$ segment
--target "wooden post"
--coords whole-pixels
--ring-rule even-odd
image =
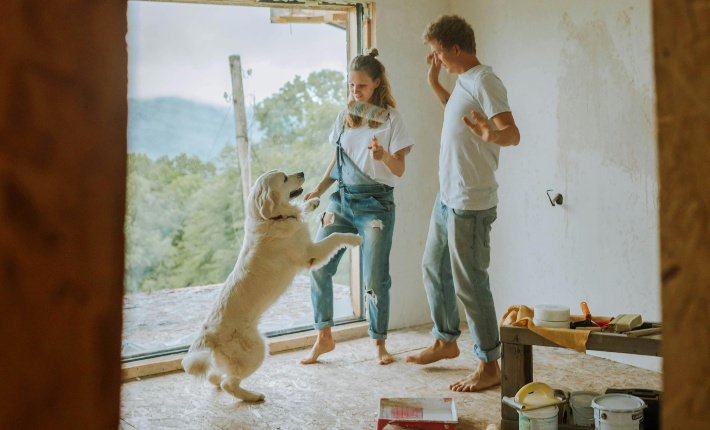
[[[229,57],[232,82],[233,89],[232,100],[234,108],[235,126],[238,156],[241,176],[242,198],[244,215],[246,215],[247,200],[251,185],[251,177],[249,155],[249,145],[247,133],[246,116],[243,90],[241,61],[239,55],[234,55]]]
[[[689,0],[654,0],[652,4],[653,22],[654,62],[656,89],[659,194],[662,320],[663,326],[663,396],[660,415],[662,429],[700,430],[708,428],[708,406],[710,394],[706,377],[710,371],[710,326],[706,323],[710,299],[710,198],[710,148],[708,141],[710,118],[708,59],[710,44],[710,8],[708,3]]]
[[[0,429],[46,430],[96,430],[128,428],[120,424],[121,331],[124,266],[124,228],[126,185],[127,72],[128,68],[126,2],[88,0],[49,2],[37,0],[2,0],[0,17],[0,101],[0,304]]]
[[[501,398],[505,396],[514,398],[520,388],[533,380],[533,368],[532,364],[533,350],[531,345],[523,345],[512,343],[502,342],[502,361],[501,359],[502,371]],[[502,413],[501,430],[518,429],[518,413],[510,406],[501,402]]]

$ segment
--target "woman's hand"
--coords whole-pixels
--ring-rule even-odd
[[[372,145],[368,148],[370,151],[370,156],[375,160],[381,161],[390,172],[400,178],[404,172],[405,167],[404,162],[404,158],[409,151],[410,147],[405,148],[397,152],[393,155],[386,151],[378,143],[377,137],[372,137]]]
[[[318,188],[317,188],[312,191],[306,194],[303,199],[305,201],[307,201],[313,198],[318,198],[322,195],[323,191],[322,191]]]
[[[384,161],[385,158],[390,155],[390,154],[385,151],[384,148],[379,145],[377,137],[373,137],[371,146],[367,147],[370,151],[370,156],[375,160]]]

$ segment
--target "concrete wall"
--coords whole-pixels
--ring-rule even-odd
[[[498,219],[493,227],[491,276],[498,316],[513,304],[557,303],[570,306],[573,313],[579,313],[579,302],[587,301],[593,314],[613,316],[620,313],[641,313],[646,320],[660,320],[657,159],[654,133],[656,128],[650,2],[605,0],[592,2],[544,1],[454,1],[446,2],[383,0],[377,2],[377,43],[392,79],[395,96],[418,145],[407,160],[407,174],[397,192],[398,214],[392,262],[393,280],[392,325],[398,327],[430,321],[421,279],[420,263],[432,204],[437,190],[438,141],[443,111],[426,85],[426,46],[421,46],[421,34],[426,24],[442,13],[458,13],[471,23],[476,34],[479,60],[493,67],[508,88],[510,105],[522,134],[520,146],[501,150]],[[660,371],[660,359],[633,356],[604,354],[617,360]],[[564,195],[564,205],[552,207],[546,194],[548,188]]]

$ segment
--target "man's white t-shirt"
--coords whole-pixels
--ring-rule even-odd
[[[471,118],[471,110],[485,114],[489,119],[498,114],[510,111],[505,87],[489,66],[478,65],[459,75],[454,89],[446,105],[442,130],[439,168],[440,196],[442,203],[453,209],[474,210],[490,209],[498,204],[497,190],[498,186],[494,173],[498,166],[500,145],[485,142],[471,132],[462,120],[465,115]]]
[[[399,178],[390,172],[381,160],[375,160],[370,157],[368,147],[372,145],[371,138],[377,136],[378,144],[392,155],[402,149],[413,146],[414,142],[406,129],[402,115],[398,110],[389,107],[389,118],[377,128],[370,128],[365,120],[359,128],[345,128],[341,138],[341,144],[346,154],[362,172],[372,179],[386,185],[394,187]],[[343,129],[343,119],[348,110],[343,110],[338,115],[329,138],[331,144],[337,146],[337,139]]]

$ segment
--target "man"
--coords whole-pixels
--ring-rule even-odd
[[[407,362],[426,364],[460,355],[456,340],[460,336],[457,296],[463,304],[474,343],[474,352],[481,361],[474,372],[449,386],[453,391],[479,391],[501,384],[501,372],[497,361],[501,354],[500,336],[487,271],[490,259],[490,230],[496,215],[498,185],[494,173],[497,168],[500,147],[518,145],[520,136],[508,104],[506,89],[490,67],[481,64],[477,57],[473,29],[462,17],[451,15],[440,17],[427,27],[422,38],[432,49],[427,58],[429,84],[445,107],[440,149],[439,172],[440,191],[434,206],[422,265],[424,282],[434,323],[434,345],[417,354],[405,357]],[[460,75],[451,94],[438,82],[442,65],[448,72]]]

